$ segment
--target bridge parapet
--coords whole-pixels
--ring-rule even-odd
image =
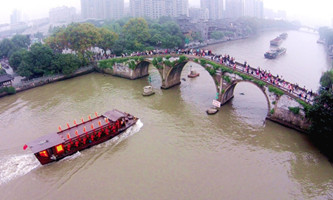
[[[271,83],[254,73],[255,69],[246,70],[245,66],[239,63],[232,65],[227,65],[208,59],[191,55],[157,55],[159,56],[127,57],[126,59],[109,61],[109,63],[102,63],[102,66],[108,65],[104,69],[110,69],[112,75],[119,76],[130,79],[136,79],[148,75],[148,68],[150,63],[158,70],[162,80],[162,84],[161,88],[166,89],[170,88],[181,83],[181,73],[185,65],[189,62],[193,62],[197,63],[206,69],[214,80],[218,99],[223,106],[234,97],[234,89],[239,82],[248,82],[257,86],[263,93],[267,100],[268,109],[267,118],[278,123],[300,130],[306,129],[309,125],[309,123],[306,119],[306,104],[295,94],[288,92],[288,89],[282,87],[278,84]]]

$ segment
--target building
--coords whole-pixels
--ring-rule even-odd
[[[124,0],[105,0],[105,4],[104,6],[105,10],[104,11],[105,19],[119,19],[123,17],[124,15]]]
[[[69,23],[74,21],[76,16],[76,9],[73,7],[61,6],[63,7],[59,7],[50,9],[49,14],[50,23],[52,24],[59,23]]]
[[[200,1],[201,9],[208,10],[209,19],[215,20],[218,19],[222,19],[224,10],[224,7],[223,0],[202,0]]]
[[[189,15],[188,6],[188,0],[130,0],[130,15],[134,17],[146,17],[150,18],[155,19],[159,18],[163,16],[178,17],[183,15],[187,16]]]
[[[173,11],[174,9],[173,15],[169,14],[169,16],[175,17],[184,16],[189,16],[189,5],[188,0],[168,0],[173,2],[171,3],[173,4],[168,4],[167,2],[167,5],[172,5],[171,8]]]
[[[81,11],[82,19],[118,19],[124,16],[124,0],[81,0]]]
[[[10,23],[11,25],[15,25],[21,22],[21,12],[15,9],[10,16]]]
[[[244,0],[244,16],[255,17],[259,18],[263,18],[263,1],[261,0]]]
[[[2,74],[4,75],[0,75],[0,88],[5,87],[7,87],[12,86],[12,82],[14,78],[10,75],[8,74]]]
[[[255,16],[253,16],[261,19],[264,18],[264,5],[263,0],[257,0],[255,4]]]
[[[226,16],[227,18],[236,19],[240,17],[244,16],[244,0],[226,0],[226,5],[225,3],[226,9]]]
[[[208,20],[209,18],[209,11],[206,7],[206,9],[200,8],[190,8],[189,11],[189,17],[193,20]]]
[[[264,11],[264,17],[268,19],[278,19],[282,20],[280,19],[285,20],[287,15],[287,13],[286,12],[281,10],[277,11],[277,12],[271,9],[268,9],[267,8],[263,9]]]

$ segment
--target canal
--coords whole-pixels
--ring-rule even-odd
[[[217,115],[209,116],[204,113],[215,97],[215,88],[213,80],[205,70],[193,63],[184,67],[182,84],[169,90],[160,90],[161,80],[156,69],[149,67],[156,95],[149,97],[142,97],[143,87],[149,83],[147,78],[133,81],[96,73],[86,75],[37,88],[0,99],[0,199],[169,199],[333,199],[333,167],[327,160],[310,142],[307,137],[296,131],[265,120],[268,109],[265,97],[257,87],[251,84],[243,83],[236,86],[234,99],[222,108]],[[235,56],[237,60],[245,60],[251,65],[259,65],[282,75],[288,80],[294,80],[311,88],[316,89],[321,72],[330,67],[325,55],[323,47],[316,44],[317,35],[301,32],[289,32],[289,37],[284,43],[288,49],[286,56],[270,61],[263,59],[263,53],[268,50],[269,39],[280,33],[268,32],[252,38],[210,46],[215,52],[225,53]],[[41,166],[31,153],[22,149],[24,144],[38,137],[57,130],[59,125],[65,127],[67,122],[73,125],[73,120],[86,119],[95,112],[102,113],[114,108],[128,112],[140,118],[140,122],[127,132],[107,142],[81,152],[51,165]],[[287,45],[295,40],[294,33],[298,38],[303,37],[302,47],[298,55]],[[197,79],[187,79],[190,65],[201,74]],[[296,68],[292,65],[303,59],[307,60],[299,63],[300,68]],[[307,53],[315,56],[303,56],[305,48],[309,48]],[[288,58],[292,61],[282,61]]]

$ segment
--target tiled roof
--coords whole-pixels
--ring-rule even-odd
[[[11,75],[7,74],[2,74],[4,75],[0,75],[0,83],[5,82],[12,80],[13,80],[13,77]]]

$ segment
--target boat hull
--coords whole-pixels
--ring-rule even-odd
[[[36,157],[42,165],[48,164],[53,162],[58,161],[66,157],[74,154],[78,152],[109,140],[125,131],[136,123],[138,119],[130,114],[117,111],[118,113],[119,119],[114,119],[108,118],[108,115],[103,115],[95,118],[83,123],[59,132],[57,133],[47,135],[40,138],[30,143],[29,147],[33,152]],[[91,125],[91,130],[87,131],[85,126],[84,127],[84,131],[80,132],[77,130],[84,126],[83,125]],[[44,145],[45,142],[53,143],[44,148],[39,148],[38,144],[39,145]],[[67,133],[68,138],[65,139],[62,135],[63,133]],[[70,133],[74,133],[75,130],[75,136],[71,138]],[[101,122],[104,118],[107,122],[101,123]],[[95,127],[94,128],[94,123],[100,125]],[[59,139],[56,138],[60,135]]]

